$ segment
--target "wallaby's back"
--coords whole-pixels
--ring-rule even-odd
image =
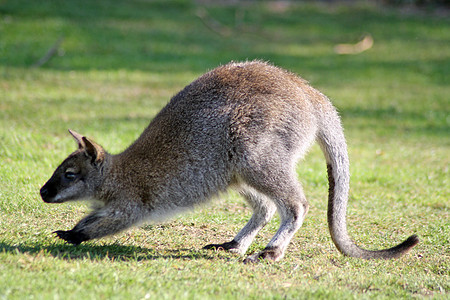
[[[218,191],[226,189],[250,156],[265,155],[277,156],[281,163],[288,161],[294,165],[296,157],[313,142],[316,129],[313,101],[323,101],[315,91],[309,88],[305,81],[290,73],[262,62],[247,62],[230,64],[217,68],[200,77],[174,96],[171,100],[154,119],[134,144],[116,158],[124,164],[120,169],[131,169],[140,173],[139,181],[148,179],[150,184],[157,178],[161,181],[155,185],[165,185],[175,193],[182,185],[184,192],[194,193],[193,197],[177,195],[174,200],[188,206],[192,205],[191,201],[207,198]],[[164,176],[147,176],[155,172],[170,175]],[[305,95],[304,90],[312,94]]]

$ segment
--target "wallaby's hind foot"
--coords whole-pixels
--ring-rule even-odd
[[[259,252],[249,256],[242,261],[246,264],[251,263],[257,263],[263,260],[268,261],[277,261],[284,257],[284,252],[277,248],[273,248],[267,247],[265,249]]]
[[[236,235],[232,241],[221,244],[213,244],[207,245],[203,248],[205,249],[225,250],[242,255],[244,255],[253,240],[259,231],[270,221],[276,210],[276,206],[274,202],[270,200],[267,196],[246,184],[240,181],[239,186],[240,192],[245,198],[247,202],[253,209],[253,215],[241,231]]]
[[[54,233],[60,238],[67,242],[68,243],[75,245],[75,246],[80,244],[85,241],[89,240],[89,238],[84,234],[80,232],[76,232],[72,230],[68,231],[56,231],[52,233]]]
[[[203,247],[203,249],[212,250],[222,250],[239,253],[239,244],[234,240],[220,244],[209,244]]]

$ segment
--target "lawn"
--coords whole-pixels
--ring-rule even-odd
[[[450,19],[430,10],[408,10],[367,5],[287,4],[283,2],[244,2],[240,5],[212,4],[208,1],[87,1],[46,1],[0,0],[0,299],[307,299],[316,298],[351,299],[448,298],[450,290],[449,148],[450,142]],[[89,242],[76,247],[65,244],[51,232],[70,229],[90,208],[84,203],[46,204],[40,199],[39,190],[57,166],[76,146],[66,129],[71,128],[94,139],[112,153],[119,153],[135,140],[153,117],[175,93],[202,73],[228,61],[263,59],[297,73],[330,97],[342,116],[349,148],[352,178],[347,218],[350,235],[360,245],[371,250],[393,246],[415,232],[421,243],[401,259],[389,261],[366,261],[342,256],[333,245],[326,224],[327,188],[325,160],[316,145],[298,167],[298,173],[311,206],[304,224],[294,238],[284,259],[276,263],[242,264],[242,257],[230,253],[201,250],[205,244],[230,240],[251,215],[251,210],[236,193],[222,194],[210,204],[161,224],[146,224],[114,236]],[[356,55],[337,55],[333,49],[337,44],[358,42],[366,34],[373,36],[373,47]],[[263,248],[279,225],[277,217],[256,237],[249,254]],[[39,67],[35,64],[54,47],[55,51]]]

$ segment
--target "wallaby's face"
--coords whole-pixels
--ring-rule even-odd
[[[104,151],[100,146],[88,140],[84,137],[72,131],[71,132],[79,144],[79,149],[68,157],[55,171],[52,176],[41,189],[40,193],[43,200],[48,203],[58,203],[86,198],[93,197],[96,189],[102,181],[102,174],[101,170],[103,165]]]

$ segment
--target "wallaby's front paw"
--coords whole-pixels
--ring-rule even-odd
[[[86,241],[90,239],[84,234],[80,232],[75,232],[71,230],[69,231],[57,231],[53,232],[56,233],[58,237],[64,240],[69,243],[74,245],[78,245],[84,241]]]
[[[232,251],[234,249],[238,249],[238,244],[236,241],[232,240],[232,241],[221,244],[209,244],[203,247],[203,249],[207,249],[220,250]]]
[[[259,262],[263,260],[268,261],[276,261],[280,260],[283,256],[283,252],[277,249],[273,249],[268,248],[270,249],[265,249],[260,252],[257,253],[249,256],[243,261],[245,264],[251,263],[255,263]]]

